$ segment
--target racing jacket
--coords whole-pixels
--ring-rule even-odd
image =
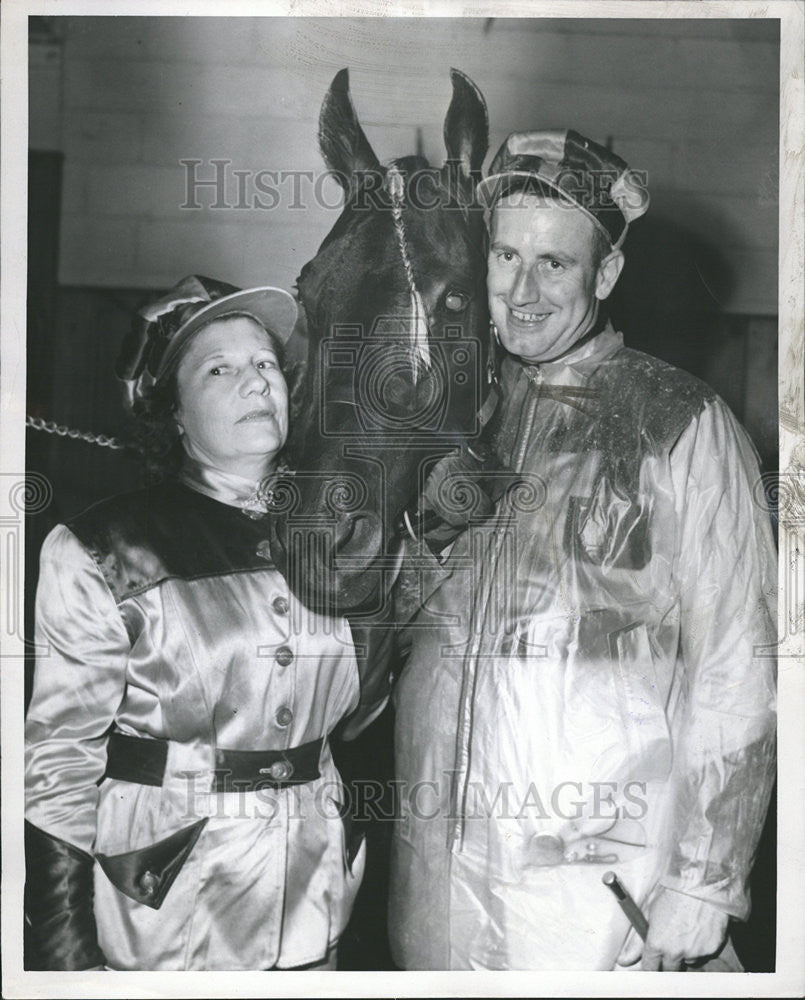
[[[318,616],[301,607],[271,562],[264,524],[247,499],[255,487],[235,477],[188,463],[183,480],[106,500],[52,531],[43,545],[36,607],[38,655],[33,696],[26,722],[26,818],[35,837],[42,833],[76,858],[94,857],[94,914],[102,961],[111,969],[185,969],[254,970],[321,962],[344,929],[362,874],[364,850],[349,860],[342,816],[343,790],[326,737],[358,704],[359,680],[352,638],[347,623]],[[264,785],[246,791],[215,784],[222,749],[237,762],[258,751],[286,751],[313,745],[315,779],[292,785],[272,781],[287,772],[267,769]],[[164,771],[152,784],[109,776],[107,753],[116,739],[124,771],[148,741],[165,741]],[[50,967],[83,967],[63,943],[43,938],[58,956]],[[147,853],[150,869],[133,884],[127,873]],[[157,887],[157,906],[145,897]]]
[[[520,473],[520,483],[498,504],[495,517],[460,536],[445,563],[422,571],[422,606],[410,634],[411,652],[395,690],[395,744],[400,813],[393,837],[389,932],[395,961],[404,968],[612,969],[630,926],[600,876],[610,868],[644,908],[659,887],[697,897],[740,919],[749,913],[746,884],[771,793],[775,767],[776,556],[753,446],[726,406],[707,386],[680,370],[624,346],[620,335],[609,326],[555,362],[532,366],[508,356],[503,365],[504,410],[497,445],[500,460]]]

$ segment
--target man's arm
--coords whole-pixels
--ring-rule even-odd
[[[669,862],[649,908],[649,934],[643,954],[643,969],[673,969],[716,952],[724,942],[729,917],[746,919],[750,906],[746,887],[771,794],[775,771],[775,719],[776,557],[767,514],[754,495],[760,474],[754,449],[726,406],[719,401],[709,404],[674,446],[671,458],[680,529],[678,582],[681,600],[681,650],[687,694],[686,718],[674,749],[674,807],[667,848]],[[634,942],[622,958],[635,958]]]

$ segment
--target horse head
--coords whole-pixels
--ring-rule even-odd
[[[478,414],[491,382],[488,308],[486,299],[483,215],[473,193],[487,148],[488,131],[485,102],[473,83],[457,70],[451,71],[453,95],[443,127],[448,158],[442,167],[433,169],[422,156],[410,156],[381,167],[360,125],[349,92],[348,71],[338,72],[323,102],[318,129],[324,160],[345,191],[344,209],[313,260],[305,264],[298,281],[299,298],[307,321],[308,353],[303,375],[293,390],[287,455],[294,473],[276,483],[271,554],[301,601],[316,609],[342,613],[377,610],[392,582],[400,548],[398,530],[404,510],[416,498],[429,462],[479,433]]]

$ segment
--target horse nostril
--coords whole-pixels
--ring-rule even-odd
[[[334,551],[336,554],[349,544],[354,534],[356,526],[356,515],[342,515],[338,520],[336,524],[334,542]]]
[[[371,513],[349,514],[339,517],[336,525],[333,554],[338,569],[348,568],[357,569],[372,562],[380,554],[382,543],[382,524],[378,515]]]

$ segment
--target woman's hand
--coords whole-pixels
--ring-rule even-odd
[[[26,884],[25,889],[25,909],[28,931],[37,969],[43,971],[65,971],[104,970],[106,964],[98,943],[93,906],[93,859],[89,854],[25,821]]]

